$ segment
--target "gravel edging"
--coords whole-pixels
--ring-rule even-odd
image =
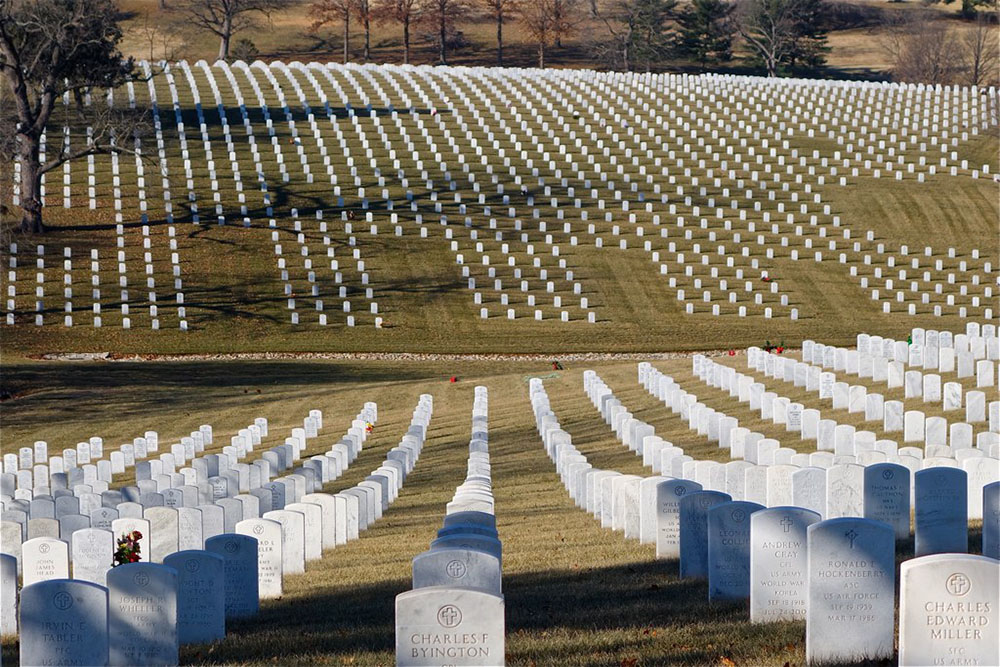
[[[469,354],[367,352],[363,353],[334,353],[312,352],[296,353],[282,352],[214,354],[122,354],[106,352],[94,353],[50,353],[32,356],[33,359],[48,361],[160,362],[217,361],[257,361],[314,360],[424,362],[446,361],[521,362],[553,361],[568,362],[650,360],[663,360],[689,358],[697,354],[713,357],[728,356],[731,350],[705,350],[684,352],[614,353],[589,352],[548,355],[544,354]]]

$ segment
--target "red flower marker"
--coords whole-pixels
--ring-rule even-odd
[[[450,381],[450,383],[456,383],[457,381],[457,376],[451,376]]]
[[[731,356],[735,356],[736,353],[734,349],[731,349],[728,351],[728,355]]]

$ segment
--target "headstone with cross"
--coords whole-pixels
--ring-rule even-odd
[[[177,636],[179,644],[207,643],[225,638],[225,590],[224,559],[219,555],[200,550],[186,550],[173,553],[164,558],[164,564],[177,571]]]
[[[205,540],[205,550],[222,556],[225,561],[226,619],[243,618],[255,615],[259,609],[257,551],[256,539],[245,535],[224,533]]]
[[[808,569],[808,600],[806,620],[806,659],[808,663],[853,662],[865,659],[879,660],[893,657],[894,611],[894,575],[895,537],[892,527],[881,522],[857,518],[838,518],[813,524],[807,528]]]
[[[807,554],[806,531],[809,526],[820,521],[821,517],[818,513],[797,507],[778,507],[757,511],[751,516],[750,547],[750,622],[763,623],[805,619],[807,606]]]
[[[91,582],[62,579],[27,585],[20,593],[20,662],[25,665],[62,664],[108,665],[108,590]],[[60,627],[60,632],[52,632],[52,627]]]
[[[906,667],[934,664],[965,664],[1000,665],[1000,644],[997,640],[996,628],[1000,622],[1000,609],[996,602],[1000,579],[1000,561],[983,556],[958,554],[936,554],[903,561],[900,568],[900,595],[899,666]]]
[[[753,513],[766,508],[756,503],[740,501],[722,503],[708,510],[708,558],[709,600],[729,600],[748,599],[750,595],[751,518]]]
[[[279,522],[265,518],[253,518],[240,521],[236,526],[236,533],[249,536],[257,540],[258,548],[258,591],[260,599],[278,598],[282,596],[283,584],[282,570],[283,554],[282,526]]]
[[[966,553],[968,547],[967,473],[959,468],[936,466],[917,471],[914,476],[914,513],[915,555],[919,556],[940,553]]]
[[[680,516],[679,503],[685,495],[702,490],[701,484],[687,480],[672,479],[657,484],[656,503],[657,522],[656,543],[656,558],[661,559],[676,559],[680,557]]]
[[[397,596],[395,610],[396,644],[396,664],[402,666],[445,665],[504,665],[505,638],[504,601],[502,596],[480,590],[441,586],[431,586],[408,591]]]
[[[679,500],[680,544],[680,576],[691,578],[708,578],[708,511],[717,505],[732,501],[728,494],[716,491],[698,491],[693,493],[686,494]]]
[[[474,549],[464,548],[444,548],[429,550],[417,555],[413,560],[412,589],[424,588],[432,586],[447,586],[463,588],[474,588],[488,591],[496,595],[501,595],[501,573],[500,560],[495,555]]]
[[[893,463],[880,463],[864,467],[864,514],[865,518],[881,521],[893,526],[897,540],[909,538],[910,524],[910,470],[904,466]]]
[[[161,564],[141,562],[124,564],[114,568],[107,574],[108,592],[108,624],[110,665],[153,665],[176,664],[178,659],[177,610],[178,573],[175,569]]]

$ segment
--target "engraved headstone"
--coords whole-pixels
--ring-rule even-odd
[[[818,513],[796,507],[778,507],[754,512],[751,519],[750,582],[750,617],[752,622],[758,623],[805,619],[807,605],[807,527],[822,520]]]
[[[494,555],[474,549],[450,548],[429,550],[418,555],[413,559],[412,584],[413,589],[435,586],[446,586],[482,589],[497,595],[501,594],[501,573],[500,560]]]
[[[958,468],[939,466],[920,470],[914,475],[915,497],[914,527],[915,539],[915,555],[920,556],[939,553],[963,553],[968,551],[967,473]]]
[[[764,509],[761,505],[749,502],[737,501],[721,503],[708,510],[708,560],[709,600],[724,600],[747,599],[750,595],[750,585],[751,517],[754,512]]]
[[[910,525],[910,470],[904,466],[892,463],[878,463],[864,468],[864,517],[890,524],[894,529],[896,539],[905,539],[909,537]]]
[[[109,610],[108,624],[110,655],[110,665],[130,666],[135,665],[173,665],[178,663],[177,609],[178,574],[175,569],[160,564],[139,562],[119,565],[107,573]]]
[[[112,566],[115,547],[115,539],[110,530],[95,528],[88,528],[76,532],[72,546],[72,567],[74,579],[89,581],[102,586],[106,586],[106,576],[108,571]]]
[[[856,662],[865,659],[877,660],[892,657],[894,652],[894,565],[895,541],[893,529],[886,524],[865,519],[841,518],[820,522],[807,527],[808,568],[808,600],[806,626],[806,661],[812,663],[837,662]]]
[[[937,554],[903,561],[900,568],[900,605],[899,666],[904,667],[921,667],[925,665],[1000,665],[1000,643],[997,639],[997,627],[1000,622],[996,594],[1000,586],[1000,562],[983,556],[951,554]]]
[[[396,597],[395,623],[396,631],[396,663],[399,667],[433,665],[502,665],[505,661],[505,630],[503,597],[477,590],[447,587],[428,587],[405,592]]]
[[[21,546],[21,560],[23,583],[24,587],[43,581],[69,578],[69,555],[67,543],[53,537],[40,537],[26,540]]]
[[[674,479],[657,484],[656,505],[657,517],[656,554],[657,559],[680,558],[680,525],[679,502],[686,494],[701,491],[701,485],[691,481]]]
[[[680,577],[685,578],[708,578],[708,511],[714,506],[731,501],[731,497],[724,493],[713,491],[698,491],[683,495],[679,503],[680,537]]]
[[[259,606],[257,562],[257,547],[256,540],[250,536],[231,534],[222,534],[205,540],[205,550],[222,556],[225,560],[226,619],[248,617],[257,613]]]
[[[165,557],[163,564],[177,571],[177,635],[179,644],[207,643],[225,638],[225,561],[220,555],[199,550],[187,550],[173,553]]]
[[[44,665],[107,665],[109,658],[108,609],[108,590],[91,582],[60,579],[27,586],[21,591],[20,608],[20,664],[25,666]],[[53,632],[52,627],[57,627],[61,631]]]
[[[282,573],[283,569],[282,526],[279,522],[265,518],[256,518],[240,521],[236,527],[237,533],[250,536],[256,539],[258,543],[258,592],[260,599],[278,598],[282,596],[283,586]]]

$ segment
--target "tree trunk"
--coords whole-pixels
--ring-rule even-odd
[[[446,54],[446,23],[447,17],[445,9],[441,9],[439,12],[439,59],[441,65],[447,65]]]
[[[230,17],[227,17],[224,22],[222,34],[220,42],[220,46],[218,60],[227,60],[229,56],[231,34],[232,28],[232,22]]]
[[[364,62],[366,63],[370,60],[370,21],[368,17],[363,20],[365,31],[364,56],[363,54]]]
[[[349,15],[345,14],[343,24],[343,63],[346,64],[349,62],[349,38],[350,20]]]
[[[39,138],[35,136],[20,134],[19,160],[21,167],[21,207],[23,212],[20,230],[24,233],[43,233],[45,229],[42,220],[41,185],[41,166],[39,162]]]
[[[543,70],[545,66],[545,45],[544,40],[539,40],[538,47],[538,67]]]
[[[403,35],[404,53],[403,64],[409,64],[410,60],[410,19],[408,15],[403,21]]]
[[[503,36],[502,32],[503,24],[503,16],[502,12],[498,10],[497,15],[497,66],[503,66]]]

